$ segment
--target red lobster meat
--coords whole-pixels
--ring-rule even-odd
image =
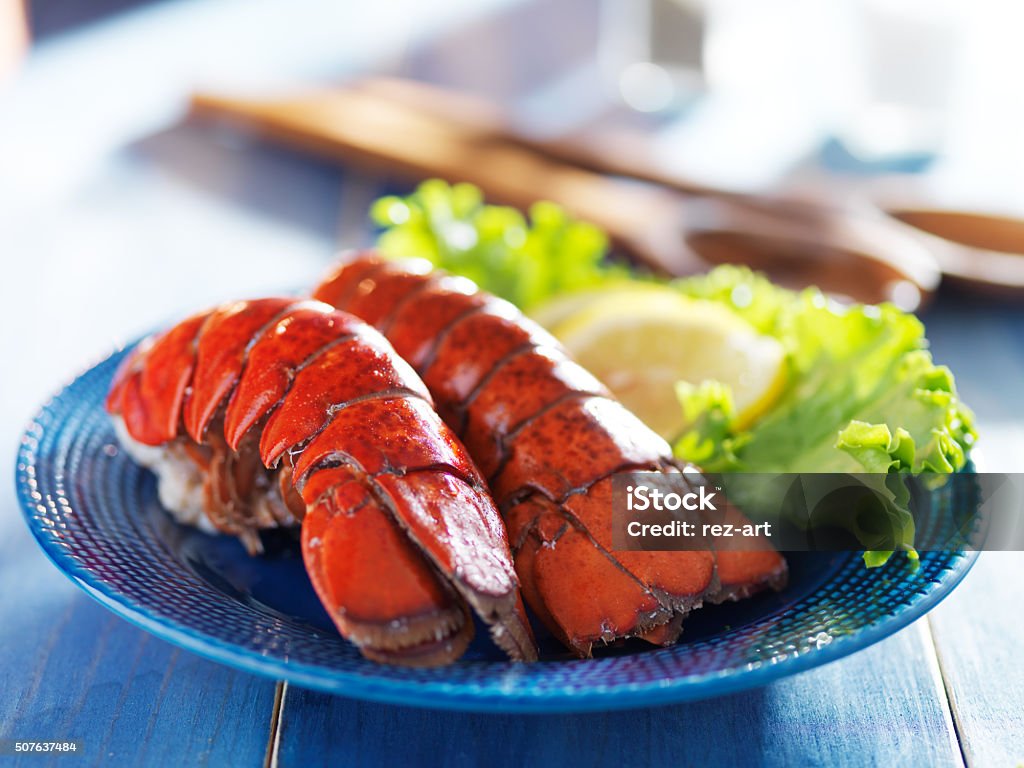
[[[459,441],[436,414],[424,383],[379,333],[360,320],[320,302],[273,298],[230,303],[194,316],[134,349],[119,369],[106,402],[131,453],[158,471],[162,500],[181,515],[205,515],[217,529],[239,536],[252,553],[260,550],[258,530],[302,521],[302,556],[316,592],[339,629],[369,659],[407,665],[437,665],[460,657],[474,634],[470,606],[488,626],[494,639],[513,659],[535,660],[536,650],[521,601],[503,524],[482,478]]]
[[[611,541],[611,488],[614,475],[631,471],[681,472],[667,444],[610,396],[605,387],[567,356],[560,343],[507,302],[483,292],[470,281],[438,272],[423,260],[391,261],[366,254],[336,269],[315,291],[315,297],[360,317],[377,327],[423,378],[444,420],[458,433],[489,484],[507,525],[524,597],[536,615],[577,655],[590,656],[593,644],[637,636],[662,645],[676,641],[686,614],[706,601],[737,599],[769,586],[781,586],[787,573],[784,559],[767,543],[759,551],[683,552],[613,552]]]

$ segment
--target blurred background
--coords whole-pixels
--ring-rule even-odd
[[[303,286],[322,272],[337,249],[371,243],[367,205],[382,192],[410,189],[416,174],[391,172],[386,157],[372,168],[330,160],[261,139],[258,125],[188,117],[195,92],[238,98],[282,97],[371,75],[408,78],[481,98],[498,112],[502,129],[518,141],[583,150],[620,173],[657,174],[663,188],[791,197],[877,225],[900,223],[883,211],[953,211],[988,217],[951,232],[971,248],[948,253],[949,240],[918,239],[883,297],[924,309],[939,359],[992,354],[1006,374],[995,378],[971,363],[953,367],[981,417],[1006,418],[1015,399],[1001,396],[1024,378],[1017,338],[1024,228],[1024,91],[1016,84],[1024,62],[1016,31],[1024,27],[1024,6],[1011,0],[559,0],[392,0],[363,4],[294,0],[36,1],[0,0],[0,249],[4,303],[35,332],[7,326],[2,336],[3,359],[31,362],[25,381],[5,392],[6,407],[26,416],[45,391],[110,347],[189,309],[223,298]],[[791,284],[828,279],[802,263],[782,275]],[[714,207],[709,217],[741,232],[749,220]],[[651,184],[617,180],[614,194],[628,196]],[[940,267],[953,275],[925,309]],[[771,272],[779,250],[748,259]],[[842,284],[859,272],[855,258],[835,281]],[[701,262],[679,257],[678,272],[699,268]],[[727,251],[711,260],[745,260],[747,253]],[[683,212],[703,210],[681,198],[670,198]],[[558,185],[542,186],[535,195],[557,194]],[[457,108],[444,115],[455,125],[463,118]]]

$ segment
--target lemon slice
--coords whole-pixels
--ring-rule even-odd
[[[786,378],[785,351],[777,339],[760,333],[726,307],[709,301],[689,299],[666,287],[644,287],[638,290],[615,289],[600,296],[593,293],[575,298],[579,303],[568,311],[560,310],[561,319],[550,328],[579,362],[603,381],[629,409],[666,439],[675,439],[686,426],[674,389],[678,380],[697,385],[711,379],[730,386],[737,415],[737,427],[744,428],[769,409],[784,388]]]

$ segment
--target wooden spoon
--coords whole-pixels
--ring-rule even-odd
[[[882,209],[892,218],[922,233],[931,240],[931,247],[943,272],[953,281],[968,288],[1006,296],[1024,296],[1024,220],[1015,217],[968,211],[918,206],[910,207],[891,205]]]
[[[200,94],[193,98],[192,112],[195,116],[230,120],[271,138],[348,163],[418,179],[434,177],[473,183],[490,199],[524,209],[540,199],[549,199],[605,230],[616,245],[654,269],[676,276],[704,270],[710,264],[726,262],[748,264],[795,288],[815,284],[834,294],[865,302],[893,301],[905,309],[915,309],[936,287],[941,277],[936,263],[921,242],[880,215],[861,217],[755,196],[737,196],[731,193],[699,194],[661,185],[611,178],[534,148],[497,130],[497,120],[460,108],[451,116],[367,88],[336,88],[270,100],[253,100]]]
[[[510,120],[495,105],[458,92],[410,80],[376,77],[357,82],[358,88],[435,113],[455,115],[497,135],[505,136],[550,156],[582,168],[640,179],[679,190],[690,197],[726,198],[730,203],[766,214],[805,222],[810,230],[846,228],[843,214],[860,218],[857,229],[843,234],[856,240],[867,229],[872,239],[865,248],[888,250],[886,230],[902,227],[904,236],[916,239],[932,253],[943,272],[955,283],[972,289],[1003,294],[1024,293],[1024,218],[934,205],[926,201],[927,178],[868,184],[866,198],[852,205],[847,198],[841,208],[821,199],[811,201],[787,197],[746,195],[686,179],[651,156],[650,143],[634,133],[604,131],[554,140],[529,136],[510,128]],[[698,243],[702,256],[718,250],[720,238],[713,235],[714,243]],[[882,222],[870,210],[890,219]],[[860,279],[873,280],[873,270]],[[755,263],[756,254],[746,249]],[[762,258],[756,262],[766,268]],[[732,240],[725,233],[721,239]]]

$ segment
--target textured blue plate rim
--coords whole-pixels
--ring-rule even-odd
[[[50,537],[44,536],[33,513],[36,502],[29,494],[28,469],[32,464],[29,445],[47,412],[90,368],[45,402],[22,434],[16,461],[15,480],[21,509],[29,529],[48,559],[73,583],[108,610],[157,637],[217,663],[309,689],[381,703],[463,711],[521,713],[603,711],[664,705],[713,697],[761,687],[773,681],[835,661],[866,648],[907,627],[939,604],[964,578],[978,558],[978,552],[959,552],[954,566],[944,571],[941,579],[909,606],[849,635],[833,639],[829,644],[785,657],[780,660],[704,674],[683,675],[654,682],[620,684],[568,690],[508,689],[499,695],[474,691],[461,684],[375,679],[334,669],[265,655],[244,646],[223,641],[169,618],[124,594],[79,563]],[[588,661],[551,661],[542,664],[584,664]]]

